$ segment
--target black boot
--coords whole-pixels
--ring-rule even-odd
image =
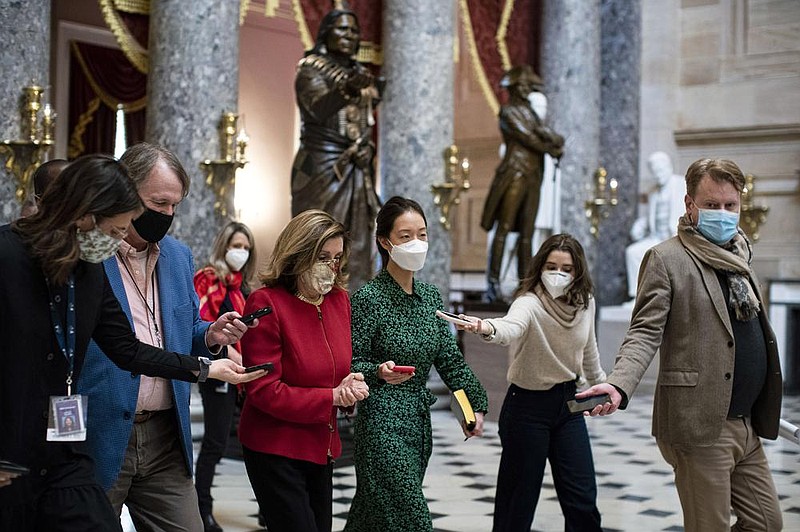
[[[205,532],[223,532],[222,528],[215,519],[212,514],[208,514],[202,516],[203,523]]]

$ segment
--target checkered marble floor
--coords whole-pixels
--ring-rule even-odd
[[[662,459],[650,433],[652,402],[650,394],[634,397],[628,410],[609,417],[588,419],[598,479],[599,505],[604,529],[608,531],[683,531],[681,511],[670,468]],[[424,485],[436,532],[488,532],[491,528],[496,475],[501,450],[496,423],[487,423],[485,437],[464,441],[449,411],[433,411],[434,448]],[[213,492],[215,499],[215,516],[226,532],[246,532],[258,530],[255,515],[257,508],[242,462],[224,458],[217,470]],[[764,443],[780,498],[786,531],[800,531],[800,446],[780,439]],[[543,532],[563,530],[563,519],[548,470],[532,529]],[[353,466],[336,468],[334,475],[334,531],[342,531],[356,483]],[[785,398],[783,417],[800,424],[800,396]]]

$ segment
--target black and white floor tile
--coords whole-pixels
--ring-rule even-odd
[[[599,503],[604,529],[608,531],[683,531],[681,511],[670,468],[662,459],[650,433],[652,397],[636,397],[627,410],[608,418],[588,418],[598,479]],[[495,482],[501,449],[495,423],[487,422],[486,437],[464,441],[449,411],[434,411],[433,415],[434,449],[424,486],[437,532],[486,532],[491,530]],[[257,508],[242,462],[224,458],[219,467],[213,491],[216,518],[227,532],[246,532],[258,530],[255,514]],[[800,446],[780,439],[764,443],[781,501],[786,531],[800,531]],[[563,519],[548,470],[532,530],[544,532],[563,530]],[[334,475],[334,531],[342,531],[356,484],[354,469],[350,466],[336,469]],[[800,396],[785,398],[783,418],[800,423]]]
[[[607,418],[591,418],[587,420],[591,437],[598,482],[598,503],[605,531],[683,531],[681,511],[670,468],[663,460],[650,433],[652,397],[634,397],[629,409]],[[485,437],[465,441],[449,411],[433,411],[434,450],[424,484],[436,532],[487,532],[491,530],[495,482],[501,449],[496,423],[487,422]],[[242,462],[224,458],[218,467],[213,490],[215,516],[226,532],[249,532],[259,530],[256,519],[257,506]],[[800,446],[781,439],[763,442],[781,501],[785,531],[800,531]],[[351,465],[334,470],[333,531],[343,530],[356,485],[355,472]],[[548,469],[532,530],[539,532],[564,530],[563,518]],[[800,424],[800,396],[785,397],[782,418]],[[128,520],[123,528],[127,532],[134,530]]]

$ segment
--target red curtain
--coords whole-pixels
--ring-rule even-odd
[[[126,115],[126,132],[129,145],[144,139],[146,91],[147,77],[136,69],[119,50],[78,42],[71,42],[71,66],[68,127],[70,133],[68,155],[70,159],[89,153],[113,153],[116,109],[121,104]]]
[[[477,76],[485,79],[487,90],[486,98],[492,108],[496,109],[499,103],[504,103],[507,96],[499,87],[500,80],[505,71],[516,65],[529,64],[539,73],[539,47],[541,31],[541,16],[542,4],[541,0],[462,0],[461,5],[462,10],[466,8],[471,31],[465,31],[467,39],[474,38],[474,47],[467,43],[471,50],[475,50],[477,57],[471,57]],[[506,37],[497,40],[504,32]]]
[[[357,59],[361,62],[376,65],[382,65],[382,0],[349,0],[349,9],[355,13],[358,19],[361,31],[361,45]],[[322,18],[334,8],[332,0],[294,0],[296,9],[296,16],[304,46],[309,49],[313,46]],[[305,28],[309,32],[304,35]]]

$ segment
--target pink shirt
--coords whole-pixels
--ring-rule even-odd
[[[158,244],[149,244],[145,250],[138,251],[123,240],[116,256],[132,317],[135,332],[138,339],[147,344],[163,348],[163,332],[155,268],[159,253]],[[141,375],[136,412],[170,409],[173,405],[171,382],[166,379]]]

